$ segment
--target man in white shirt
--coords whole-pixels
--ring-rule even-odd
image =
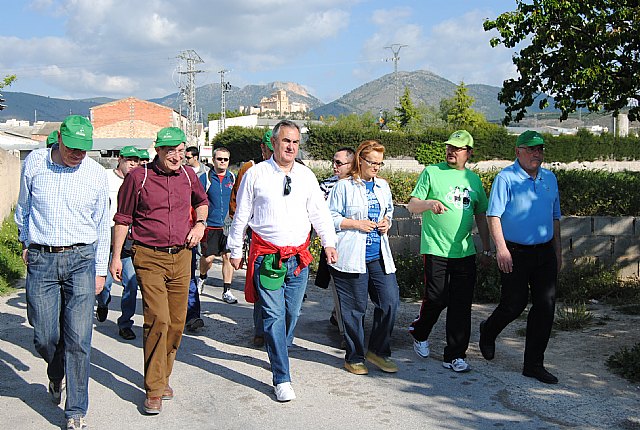
[[[131,245],[130,241],[126,241],[121,256],[123,268],[122,277],[123,294],[121,300],[121,315],[118,319],[119,336],[126,340],[134,340],[136,336],[132,329],[133,323],[132,317],[135,313],[138,287],[130,251]],[[132,146],[125,146],[120,151],[117,165],[115,169],[109,169],[107,173],[109,188],[110,219],[112,229],[114,225],[113,217],[117,211],[117,195],[125,177],[131,170],[139,165],[140,159],[138,150]],[[97,297],[96,319],[102,323],[107,319],[108,311],[108,306],[111,300],[110,294],[113,277],[108,273],[103,291]]]
[[[337,238],[329,211],[313,172],[305,166],[295,162],[300,142],[300,128],[294,123],[284,119],[274,127],[271,139],[274,149],[273,157],[249,169],[242,179],[237,198],[237,206],[227,245],[231,251],[231,263],[236,270],[242,267],[242,249],[244,233],[248,225],[253,231],[247,266],[245,297],[248,302],[260,301],[264,327],[265,343],[271,366],[277,401],[284,402],[295,399],[289,370],[288,349],[293,343],[294,331],[303,299],[308,277],[308,264],[313,260],[308,248],[311,225],[320,236],[329,263],[337,262],[336,242]]]

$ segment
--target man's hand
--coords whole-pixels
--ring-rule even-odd
[[[441,214],[448,210],[447,209],[443,204],[443,203],[437,200],[428,200],[429,208],[434,214]]]
[[[327,264],[332,264],[337,263],[338,258],[338,254],[336,249],[332,247],[326,247],[324,248],[327,259]]]
[[[242,268],[243,266],[244,259],[242,258],[230,258],[230,262],[232,266],[235,270],[238,270]]]
[[[498,265],[499,270],[505,273],[511,273],[513,269],[512,257],[508,249],[506,248],[498,249],[496,251],[496,257]]]
[[[483,268],[487,268],[491,265],[492,261],[492,257],[484,254],[480,254],[479,256],[479,260],[480,264]]]
[[[116,282],[121,282],[122,280],[122,262],[120,258],[113,258],[113,256],[110,264],[109,269],[109,270],[113,278]]]
[[[95,294],[97,295],[101,293],[104,287],[106,280],[106,276],[96,276],[95,279]]]
[[[28,248],[24,248],[22,251],[22,259],[25,265],[28,265]]]
[[[194,226],[190,231],[187,237],[186,244],[188,248],[192,248],[199,243],[203,236],[205,231],[205,227],[202,223],[198,222]]]

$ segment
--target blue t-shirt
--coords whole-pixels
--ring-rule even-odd
[[[541,167],[535,179],[530,176],[520,165],[517,159],[514,164],[503,169],[496,177],[492,185],[487,215],[500,217],[504,240],[525,245],[531,245],[545,243],[552,239],[554,231],[553,222],[561,218],[558,186],[556,177],[552,172]]]
[[[370,262],[380,258],[381,240],[378,229],[376,228],[368,233],[366,240],[366,250],[365,261]],[[365,184],[368,203],[368,219],[375,222],[379,222],[381,209],[379,202],[373,191],[374,181],[365,181],[364,184]]]

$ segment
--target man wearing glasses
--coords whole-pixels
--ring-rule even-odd
[[[186,147],[184,159],[185,159],[185,164],[192,168],[195,172],[198,177],[203,174],[207,173],[211,169],[205,164],[200,162],[199,155],[199,149],[195,146]]]
[[[231,263],[235,269],[240,269],[243,263],[242,252],[245,230],[249,227],[253,230],[247,265],[247,283],[245,287],[245,296],[248,302],[260,301],[266,349],[270,360],[275,395],[278,401],[283,402],[295,399],[289,368],[288,349],[293,343],[294,331],[304,296],[308,277],[308,265],[313,259],[308,249],[311,225],[321,238],[329,264],[337,261],[336,235],[328,208],[313,172],[305,166],[295,161],[300,146],[300,129],[293,121],[283,120],[274,127],[271,140],[274,150],[271,158],[247,170],[241,182],[237,197],[237,205],[229,236],[228,245],[231,251]]]
[[[484,359],[491,360],[495,356],[495,340],[502,330],[522,313],[527,305],[530,290],[532,305],[528,313],[524,356],[523,375],[548,384],[556,384],[559,379],[544,368],[544,353],[547,347],[555,313],[555,292],[558,273],[562,264],[560,226],[561,214],[557,181],[555,175],[550,171],[541,167],[544,157],[544,141],[542,136],[534,131],[526,131],[517,138],[515,151],[517,159],[514,164],[502,170],[496,177],[492,186],[487,214],[490,233],[496,247],[497,264],[500,271],[502,288],[500,303],[488,319],[480,324],[480,337],[479,346]]]
[[[220,147],[213,150],[213,167],[208,174],[199,175],[199,178],[208,196],[209,208],[206,232],[202,242],[202,257],[200,261],[200,273],[198,284],[201,293],[203,292],[208,270],[211,269],[215,256],[222,256],[223,302],[234,305],[238,301],[230,291],[233,273],[233,268],[229,260],[229,251],[227,247],[227,235],[223,229],[224,223],[228,213],[231,194],[235,181],[235,175],[228,169],[230,157],[228,148]]]
[[[466,372],[471,369],[465,359],[471,333],[471,308],[476,279],[476,249],[471,232],[475,220],[483,247],[481,258],[484,264],[489,264],[490,243],[486,217],[487,197],[478,175],[465,167],[472,154],[474,143],[472,136],[464,129],[453,133],[446,142],[446,161],[426,167],[420,176],[411,196],[408,208],[412,213],[422,214],[422,230],[420,251],[424,258],[425,293],[419,315],[410,325],[410,332],[414,339],[414,350],[420,357],[427,358],[430,352],[428,337],[441,312],[447,307],[446,338],[447,344],[444,349],[442,366],[457,372]]]
[[[131,230],[133,262],[143,299],[144,331],[143,339],[144,359],[144,387],[147,394],[142,409],[149,414],[159,414],[162,409],[162,401],[172,399],[174,394],[169,382],[177,350],[180,344],[185,324],[189,286],[191,275],[192,248],[200,242],[205,230],[208,210],[207,197],[193,170],[182,165],[185,154],[185,134],[178,127],[167,127],[158,132],[155,144],[157,155],[153,162],[131,171],[125,178],[118,195],[118,209],[114,219],[113,253],[109,271],[117,282],[122,278],[122,265],[120,252],[130,226]],[[190,214],[193,207],[197,218],[190,223]]]

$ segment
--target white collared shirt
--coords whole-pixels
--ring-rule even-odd
[[[231,258],[241,258],[244,233],[248,226],[265,240],[277,246],[299,246],[305,242],[312,226],[320,237],[323,247],[335,247],[337,239],[332,219],[314,173],[304,165],[295,162],[288,175],[277,165],[273,158],[257,164],[248,170],[243,177],[237,195],[237,207],[231,227],[227,244],[231,252]],[[284,195],[286,176],[291,178],[290,185],[291,191],[289,195]]]

